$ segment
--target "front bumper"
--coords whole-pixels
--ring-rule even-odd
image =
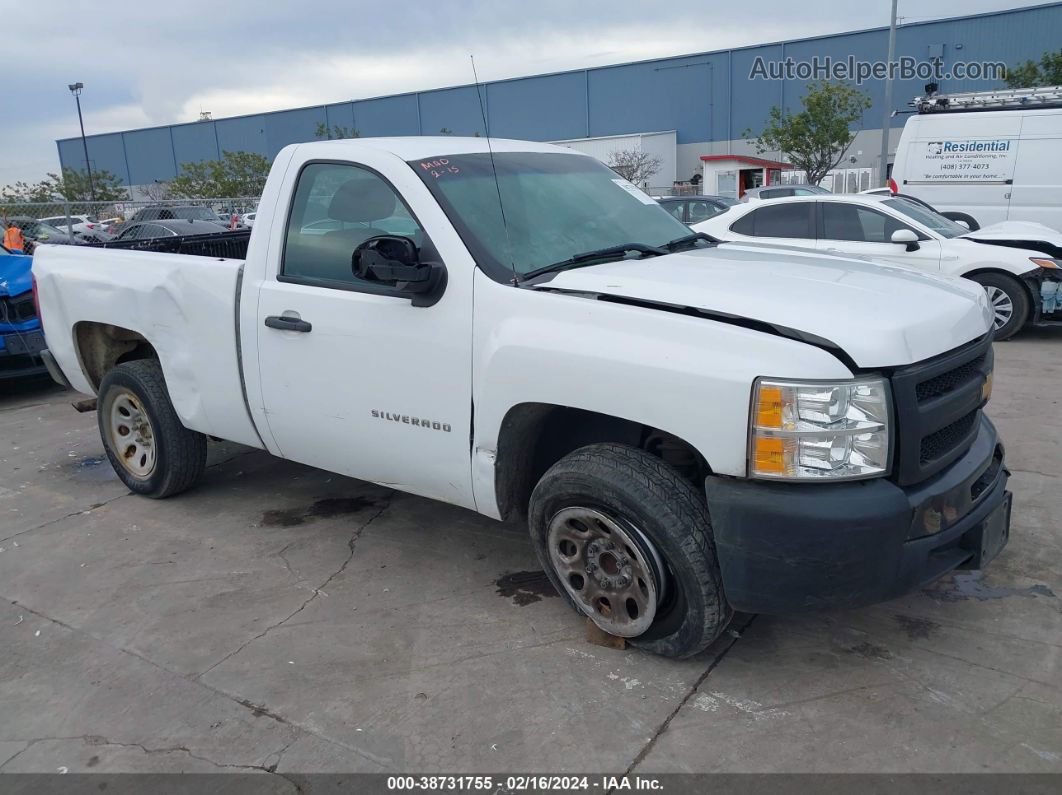
[[[27,332],[0,332],[0,381],[34,377],[48,373],[41,355],[44,348],[43,335],[37,330]]]
[[[929,480],[904,488],[884,479],[832,484],[781,484],[708,476],[705,486],[727,601],[737,610],[759,613],[790,613],[828,607],[850,607],[886,600],[920,588],[956,568],[981,568],[1002,549],[1008,539],[1010,518],[1004,450],[990,421],[982,416],[978,434],[966,454]]]

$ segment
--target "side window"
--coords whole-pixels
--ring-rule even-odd
[[[793,202],[759,208],[750,214],[752,227],[752,231],[743,233],[758,237],[814,239],[811,220],[812,216],[812,202]],[[746,221],[749,216],[741,220]]]
[[[376,284],[356,278],[351,270],[351,257],[356,247],[369,238],[381,235],[399,235],[411,238],[419,248],[424,243],[424,233],[401,200],[387,182],[368,169],[348,164],[314,163],[306,166],[299,175],[288,224],[281,272],[286,277],[317,282],[336,282],[355,285],[367,289],[385,289]]]
[[[823,225],[823,238],[831,240],[884,243],[890,242],[891,236],[897,229],[910,228],[896,219],[871,209],[856,205],[839,202],[821,202]]]
[[[670,201],[666,202],[661,202],[661,206],[677,220],[684,221],[683,216],[684,202],[678,201]]]
[[[704,221],[722,212],[725,208],[718,206],[713,203],[699,200],[689,202],[689,223],[694,224]]]

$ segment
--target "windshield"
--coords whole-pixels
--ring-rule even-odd
[[[926,207],[904,198],[891,198],[881,203],[897,211],[921,224],[925,227],[945,238],[953,238],[967,233],[971,230]]]
[[[519,276],[583,253],[632,243],[658,247],[690,234],[690,230],[647,195],[596,159],[584,155],[537,152],[495,152],[496,183],[489,153],[446,156],[409,163],[443,207],[482,269],[498,280],[512,279],[514,268]]]

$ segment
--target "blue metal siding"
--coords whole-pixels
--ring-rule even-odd
[[[316,140],[316,131],[318,124],[326,123],[326,113],[322,107],[314,107],[268,114],[262,118],[268,148],[266,156],[273,158],[287,144]]]
[[[413,136],[421,134],[417,96],[410,94],[354,102],[354,116],[355,124],[362,137],[377,136]]]
[[[122,141],[122,133],[111,133],[113,134],[91,136],[86,139],[91,167],[95,171],[107,171],[117,176],[127,184],[130,184]],[[85,159],[81,139],[67,139],[60,143],[60,152],[62,159],[62,167],[81,171],[85,171]]]
[[[174,160],[178,165],[218,159],[220,155],[217,144],[217,138],[213,122],[196,122],[190,124],[176,125],[171,128],[172,135]]]
[[[449,130],[453,135],[470,136],[478,133],[484,135],[483,115],[475,85],[420,93],[420,125],[423,135],[438,135],[444,129]]]
[[[356,127],[353,114],[353,102],[344,102],[325,106],[326,118],[326,122],[331,130],[338,126],[348,130]]]
[[[586,71],[491,83],[484,86],[492,135],[496,137],[517,138],[544,141],[587,137]],[[543,112],[543,108],[550,108],[549,112]]]
[[[256,153],[266,156],[270,156],[269,148],[264,126],[264,116],[260,114],[252,116],[223,119],[214,122],[217,134],[219,150],[223,153],[227,151]]]
[[[168,181],[177,175],[169,128],[161,128],[124,133],[126,155],[129,168],[129,177],[131,184],[150,184],[156,181]]]
[[[711,101],[712,67],[707,56],[693,56],[652,62],[594,69],[589,72],[590,117],[590,136],[601,136],[650,131],[677,130],[677,143],[687,143],[705,139],[708,129],[708,109]]]
[[[537,140],[552,140],[675,129],[678,143],[731,140],[761,128],[771,107],[780,104],[794,112],[806,90],[806,80],[776,81],[748,79],[757,55],[767,60],[856,57],[861,60],[885,60],[888,31],[883,28],[716,52],[487,83],[483,87],[492,135]],[[169,163],[218,157],[209,137],[215,129],[220,150],[257,152],[271,157],[286,143],[313,139],[317,121],[358,129],[362,136],[437,134],[442,127],[461,135],[483,130],[475,86],[456,87],[193,124],[175,125]],[[897,31],[897,55],[926,60],[932,48],[943,52],[943,65],[950,69],[956,61],[1001,61],[1010,65],[1057,49],[1062,29],[1062,2],[1046,5],[902,26]],[[125,135],[133,177],[165,171],[167,159],[159,136],[136,130]],[[95,165],[128,178],[119,135],[90,137],[90,153]],[[877,130],[883,117],[883,84],[870,80],[861,87],[874,101],[858,127]],[[894,82],[893,110],[904,110],[909,99],[923,92],[924,79]],[[62,164],[83,169],[79,138],[58,141]],[[1001,80],[943,80],[943,91],[973,90],[1000,86]],[[901,127],[908,117],[901,115],[892,118],[892,126]]]

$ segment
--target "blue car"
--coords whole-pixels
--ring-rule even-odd
[[[48,373],[40,354],[45,347],[43,332],[36,310],[32,294],[31,256],[13,254],[0,245],[0,381],[43,375]]]

